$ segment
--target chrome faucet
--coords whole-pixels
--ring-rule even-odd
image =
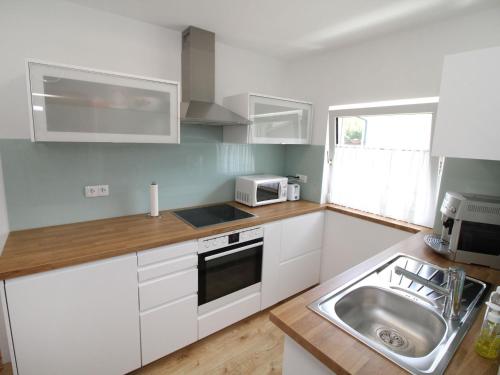
[[[445,296],[445,303],[443,313],[443,318],[455,320],[460,319],[460,312],[462,296],[466,274],[464,270],[460,268],[451,267],[446,270],[444,270],[447,281],[447,286],[446,288],[398,266],[394,269],[396,274],[401,275],[432,290]]]

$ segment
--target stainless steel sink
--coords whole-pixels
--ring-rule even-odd
[[[447,319],[443,318],[444,296],[395,272],[394,268],[398,266],[408,270],[432,282],[446,287],[445,271],[437,266],[403,254],[397,254],[355,280],[312,303],[309,307],[316,312],[400,366],[414,374],[442,374],[457,348],[470,327],[489,288],[488,284],[466,276],[459,319]]]

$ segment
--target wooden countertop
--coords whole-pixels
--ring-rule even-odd
[[[229,203],[255,215],[255,217],[197,229],[179,219],[170,211],[162,211],[160,218],[150,218],[143,214],[120,217],[70,224],[10,232],[0,259],[0,280],[16,277],[107,258],[184,241],[200,238],[312,212],[324,209],[323,205],[307,201],[296,201],[269,205],[255,208],[244,206],[234,202]]]
[[[423,243],[423,233],[413,235],[407,239],[303,294],[272,310],[270,316],[272,321],[306,350],[337,374],[381,374],[388,375],[405,373],[407,372],[336,326],[307,308],[308,304],[350,281],[396,253],[404,253],[444,267],[448,267],[455,263],[444,258],[435,253]],[[476,375],[497,374],[499,361],[485,359],[476,354],[474,350],[474,343],[482,322],[484,311],[484,305],[478,315],[473,325],[456,352],[445,373],[457,375],[468,375],[473,373]],[[466,271],[467,275],[489,282],[493,285],[500,285],[500,272],[486,267],[460,264]]]

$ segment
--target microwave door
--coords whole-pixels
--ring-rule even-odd
[[[281,191],[280,190],[280,182],[265,182],[257,184],[257,188],[256,197],[257,203],[265,202],[274,201],[280,198]]]

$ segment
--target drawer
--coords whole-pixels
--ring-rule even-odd
[[[248,316],[260,311],[260,305],[261,293],[254,293],[230,304],[203,315],[198,318],[198,327],[199,339],[200,339],[241,320]]]
[[[159,277],[189,269],[197,266],[198,262],[198,258],[197,255],[189,255],[176,258],[159,263],[155,263],[147,266],[141,267],[138,270],[138,274],[139,282],[147,281],[148,280]]]
[[[283,262],[316,250],[320,250],[322,248],[322,244],[324,221],[324,212],[316,212],[287,219],[282,221],[282,232],[281,253],[280,260]]]
[[[140,267],[168,260],[179,257],[197,253],[197,241],[188,241],[177,244],[165,246],[139,252],[138,253],[138,263],[139,267]]]
[[[321,250],[318,250],[293,259],[280,264],[278,269],[279,289],[279,300],[285,299],[305,289],[318,283],[319,281],[321,254]]]
[[[198,270],[195,268],[192,269],[176,273],[156,279],[140,283],[139,286],[139,294],[140,310],[143,311],[150,309],[174,300],[191,294],[197,293],[198,285]]]
[[[142,366],[162,357],[196,341],[198,337],[197,302],[197,295],[191,295],[140,314],[141,334],[142,362]]]

